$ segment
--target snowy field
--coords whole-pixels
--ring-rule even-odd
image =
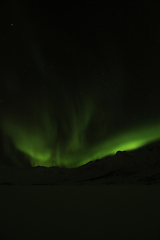
[[[21,239],[25,240],[32,239],[74,239],[78,240],[83,239],[136,240],[160,240],[160,150],[159,145],[154,144],[132,152],[117,152],[116,155],[92,162],[75,169],[70,169],[54,167],[49,168],[41,167],[37,167],[33,168],[29,167],[20,168],[13,166],[1,165],[0,168],[0,207],[0,239]]]
[[[100,239],[119,240],[160,240],[160,187],[154,185],[150,186],[64,186],[0,186],[1,195],[0,200],[1,207],[0,208],[0,239],[15,239],[19,240],[37,239],[41,240],[46,239],[74,239],[78,240],[85,239],[91,239],[96,240]]]

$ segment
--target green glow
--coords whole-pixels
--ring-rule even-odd
[[[92,131],[88,133],[88,129],[94,116],[94,112],[96,112],[96,108],[92,102],[86,98],[83,106],[79,107],[79,112],[77,112],[75,107],[69,102],[66,106],[66,114],[64,119],[58,120],[59,126],[58,125],[54,114],[54,110],[48,109],[44,109],[36,107],[35,113],[33,115],[32,122],[21,120],[12,116],[3,118],[2,128],[5,138],[6,146],[9,146],[8,141],[11,140],[15,149],[24,153],[26,159],[30,162],[32,166],[47,166],[45,167],[55,166],[71,168],[86,164],[87,162],[102,158],[106,156],[115,154],[118,151],[127,151],[139,148],[153,141],[160,139],[160,123],[153,122],[148,124],[127,128],[129,129],[124,129],[109,137],[107,137],[107,127],[104,125],[104,132],[106,132],[106,140],[97,141],[90,143],[90,134],[98,136],[98,133]],[[16,164],[16,152],[10,147],[6,147],[6,153]]]
[[[124,131],[112,137],[109,141],[105,141],[97,146],[95,149],[95,154],[96,158],[101,158],[108,155],[112,155],[116,153],[118,151],[129,151],[134,150],[152,142],[160,139],[160,123],[157,123],[153,122],[155,123],[143,125],[136,128],[137,127],[133,127],[130,129],[124,130]],[[96,153],[97,150],[97,155]]]
[[[9,68],[4,67],[4,69],[15,69],[15,75],[10,73],[11,79],[8,79],[8,83],[17,83],[17,95],[9,90],[9,94],[3,99],[7,99],[9,95],[13,95],[13,105],[11,96],[4,104],[4,109],[0,111],[0,126],[4,139],[4,149],[6,156],[10,158],[17,165],[23,165],[23,160],[30,162],[32,166],[55,166],[71,168],[76,167],[106,156],[115,154],[118,150],[125,151],[134,150],[156,140],[160,139],[160,120],[154,121],[147,120],[137,126],[131,123],[121,129],[114,129],[114,124],[116,117],[117,111],[123,106],[128,84],[128,79],[122,79],[125,75],[122,70],[117,72],[117,81],[112,81],[116,74],[107,73],[105,91],[102,92],[102,81],[98,79],[98,75],[93,73],[93,80],[88,78],[88,73],[94,68],[94,57],[93,60],[93,67],[91,62],[89,52],[83,55],[82,49],[78,47],[78,41],[72,42],[64,33],[64,41],[61,40],[57,42],[57,39],[63,38],[63,35],[59,37],[51,37],[52,34],[43,28],[37,27],[23,5],[11,5],[12,11],[17,13],[14,22],[18,32],[15,47],[15,51],[22,54],[17,54],[17,59]],[[79,76],[74,79],[74,75],[79,74],[79,70],[74,71],[74,67],[80,65],[80,69],[84,69],[81,73],[88,82],[85,87],[84,77]],[[71,56],[74,51],[73,58],[69,56],[67,61],[66,49],[71,49]],[[24,56],[21,66],[18,56]],[[44,32],[44,39],[46,38],[46,43],[41,37],[41,31]],[[101,67],[99,64],[95,72],[101,71]],[[28,71],[28,75],[23,73],[23,67]],[[62,55],[57,58],[57,54],[61,49]],[[27,105],[26,115],[20,111],[26,108]],[[108,54],[106,72],[109,66],[108,63],[109,56]],[[77,85],[77,89],[74,89],[73,81]],[[30,105],[33,100],[33,109],[30,109]],[[3,83],[7,79],[8,73],[4,78]],[[60,61],[63,56],[64,51],[64,61]],[[24,51],[21,43],[24,42]],[[119,86],[114,85],[120,81]],[[19,105],[20,99],[24,100]],[[84,57],[84,65],[81,62]],[[115,55],[115,59],[120,57]],[[49,70],[50,65],[53,69]],[[23,155],[24,159],[20,160]],[[22,31],[22,35],[18,34]],[[85,58],[90,59],[85,61]]]
[[[15,117],[11,116],[5,117],[2,126],[6,141],[11,138],[15,148],[24,153],[30,162],[32,166],[56,166],[75,167],[84,162],[85,153],[87,145],[85,137],[85,132],[89,124],[94,108],[94,107],[90,100],[86,99],[85,104],[83,108],[79,108],[79,113],[76,113],[76,109],[72,106],[70,101],[67,105],[67,114],[66,118],[61,121],[60,128],[58,130],[58,125],[54,117],[54,112],[50,109],[48,109],[48,112],[44,109],[36,107],[35,114],[34,112],[33,116],[34,121],[32,123],[25,120],[21,121]],[[13,156],[14,152],[11,149],[7,148],[6,153],[12,160],[17,158]],[[51,119],[48,113],[49,111],[53,112],[52,113]],[[61,130],[61,133],[57,132]]]

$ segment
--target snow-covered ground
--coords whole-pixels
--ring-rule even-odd
[[[42,240],[47,239],[55,239],[59,240],[63,239],[80,240],[84,239],[103,240],[107,239],[112,240],[160,240],[160,188],[158,185],[150,186],[77,186],[20,186],[11,185],[13,186],[0,186],[0,239],[8,240],[9,239],[23,240],[34,239]]]
[[[85,239],[102,239],[117,240],[121,239],[128,240],[160,240],[160,185],[160,150],[159,145],[151,145],[132,152],[117,152],[116,155],[92,162],[75,169],[69,169],[54,167],[49,168],[41,167],[25,167],[21,168],[13,166],[1,165],[0,170],[0,239],[15,239],[20,240],[37,239],[41,240],[48,239],[74,239],[78,240]]]

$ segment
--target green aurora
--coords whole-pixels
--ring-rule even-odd
[[[155,57],[155,62],[150,60],[154,59],[153,45],[142,45],[151,34],[148,29],[147,35],[142,36],[142,26],[137,32],[137,36],[134,32],[123,31],[124,20],[121,25],[118,18],[108,18],[101,29],[102,24],[100,18],[96,20],[99,24],[93,26],[96,34],[92,36],[92,25],[88,30],[88,24],[84,30],[84,34],[88,33],[88,38],[84,41],[82,25],[82,14],[80,14],[80,20],[74,23],[72,19],[68,19],[70,14],[66,15],[64,26],[59,20],[59,12],[54,20],[51,15],[50,25],[44,23],[48,17],[48,13],[43,16],[37,12],[38,21],[32,12],[32,8],[27,6],[20,1],[10,1],[4,5],[2,16],[5,26],[3,33],[4,37],[1,56],[3,60],[0,75],[2,80],[0,89],[3,102],[0,109],[0,129],[2,136],[3,148],[5,156],[13,161],[14,165],[23,166],[25,162],[29,162],[32,166],[53,166],[74,168],[109,155],[113,155],[118,151],[128,151],[133,150],[160,139],[160,120],[158,115],[159,93],[159,68],[159,63]],[[112,20],[116,22],[117,28],[113,29]],[[139,29],[139,21],[133,27]],[[149,26],[144,22],[145,30]],[[139,39],[143,41],[139,47]],[[128,33],[124,39],[124,32]],[[128,22],[130,29],[132,23]],[[86,18],[90,19],[87,13]],[[157,55],[157,48],[154,49]],[[63,31],[66,25],[67,29]]]

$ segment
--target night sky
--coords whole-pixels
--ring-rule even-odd
[[[160,113],[159,109],[160,103],[160,50],[160,14],[160,1],[121,1],[117,2],[113,1],[79,1],[18,1],[6,0],[1,3],[0,10],[1,31],[0,78],[0,149],[4,161],[10,161],[19,166],[27,164],[34,166],[54,166],[77,167],[90,161],[114,154],[119,150],[130,150],[135,149],[153,141],[160,139]]]

